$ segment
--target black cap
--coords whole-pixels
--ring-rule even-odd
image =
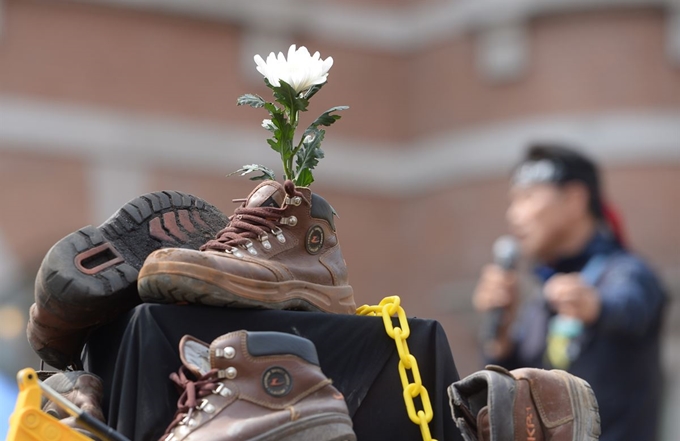
[[[604,218],[598,167],[595,162],[577,150],[573,148],[558,144],[541,143],[530,146],[525,157],[516,169],[513,178],[513,184],[518,185],[528,185],[536,183],[553,183],[557,185],[563,185],[570,182],[580,182],[584,184],[590,193],[589,207],[590,211],[598,220]]]

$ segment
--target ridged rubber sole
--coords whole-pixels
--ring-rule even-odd
[[[277,309],[316,311],[345,314],[354,314],[356,310],[351,286],[326,286],[298,280],[279,282],[270,282],[244,278],[208,267],[185,262],[148,262],[140,274],[138,284],[139,294],[143,301],[151,303],[193,303],[214,306],[242,308]]]
[[[50,323],[42,323],[30,328],[50,335],[29,335],[29,341],[41,358],[53,366],[59,367],[59,359],[63,358],[63,353],[50,355],[50,348],[46,346],[60,338],[58,330],[53,329],[58,322],[65,322],[68,326],[59,324],[58,328],[83,329],[107,322],[141,302],[137,292],[137,277],[146,257],[157,249],[171,247],[196,249],[215,236],[217,232],[226,226],[228,219],[218,209],[195,196],[174,191],[165,191],[145,194],[128,202],[99,227],[87,226],[72,233],[60,240],[48,251],[37,274],[35,289],[36,306],[41,309],[41,316],[50,317]],[[61,331],[65,338],[74,338],[72,332]]]
[[[320,414],[300,419],[296,421],[292,421],[255,438],[250,439],[249,441],[356,441],[356,436],[352,428],[352,421],[348,416],[339,414]]]
[[[159,248],[174,247],[197,249],[226,225],[227,219],[219,210],[194,196],[172,191],[146,194],[130,201],[99,227],[87,226],[67,236],[54,245],[47,254],[39,271],[36,298],[38,304],[58,316],[73,317],[73,308],[79,306],[81,302],[96,303],[98,307],[108,303],[116,310],[120,299],[118,295],[136,284],[138,274],[147,256]],[[46,307],[52,303],[59,303],[53,308]],[[69,306],[60,312],[58,306]]]
[[[570,392],[571,404],[574,414],[574,430],[572,438],[573,441],[598,441],[601,431],[599,409],[596,397],[592,388],[585,380],[558,370],[552,371],[558,373],[567,381]]]

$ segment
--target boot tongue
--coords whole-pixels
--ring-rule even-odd
[[[181,340],[179,346],[180,358],[185,367],[191,371],[196,377],[201,377],[211,370],[210,359],[210,348],[208,344],[186,334]]]
[[[245,204],[246,207],[272,207],[279,208],[283,205],[286,195],[284,187],[278,181],[265,181],[256,188],[248,197]]]

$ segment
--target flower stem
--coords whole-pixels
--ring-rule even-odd
[[[290,145],[291,149],[290,151],[291,153],[287,164],[284,164],[284,168],[287,169],[286,174],[288,179],[292,180],[296,177],[293,172],[294,157],[298,150],[298,148],[293,149],[292,147],[294,139],[290,139]],[[298,123],[298,111],[292,111],[290,114],[290,118],[291,124],[293,128],[293,133],[295,133],[297,129]]]
[[[295,156],[302,146],[304,139],[304,132],[303,135],[300,139],[297,146],[293,149],[292,154],[292,158],[296,157]]]

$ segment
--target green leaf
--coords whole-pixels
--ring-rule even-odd
[[[323,86],[323,85],[327,83],[323,83],[318,85],[314,85],[308,89],[304,95],[304,98],[308,100],[312,98]]]
[[[331,115],[333,112],[345,110],[349,108],[348,106],[337,106],[330,109],[323,113],[309,126],[310,128],[314,127],[315,128],[319,126],[329,126],[331,125],[342,117],[339,115]]]
[[[272,138],[268,139],[267,138],[267,143],[270,145],[272,149],[278,153],[282,152],[281,151],[281,147],[277,140]]]
[[[264,105],[264,107],[269,113],[272,117],[276,114],[280,114],[283,115],[283,111],[278,108],[272,103],[266,102]]]
[[[285,107],[291,112],[302,111],[307,111],[308,99],[304,98],[300,98],[292,87],[284,81],[280,81],[280,86],[276,87],[271,85],[269,86],[273,91],[275,100]]]
[[[284,157],[290,158],[292,141],[294,134],[294,129],[287,119],[283,111],[275,107],[268,102],[265,107],[271,106],[274,109],[270,110],[272,125],[274,126],[273,133],[273,138],[267,140],[268,144],[272,147],[273,150],[279,153]]]
[[[262,127],[269,131],[273,133],[275,133],[276,129],[276,127],[271,120],[267,121],[268,120],[263,120],[262,125]]]
[[[257,95],[253,94],[245,94],[237,99],[237,106],[246,105],[250,106],[254,108],[258,108],[263,107],[265,103],[264,99]]]
[[[311,170],[315,168],[319,161],[324,157],[324,153],[320,147],[323,139],[325,135],[325,131],[316,128],[312,128],[305,131],[302,145],[296,156],[297,171],[296,175],[300,174],[302,170],[306,169]]]
[[[265,166],[260,165],[256,164],[251,164],[249,165],[245,165],[240,169],[233,172],[227,175],[227,177],[240,173],[242,177],[243,176],[250,173],[255,172],[260,172],[263,174],[259,175],[248,178],[253,181],[262,180],[275,180],[275,175],[273,170]]]
[[[308,187],[312,182],[313,184],[314,180],[312,173],[309,169],[303,169],[294,180],[296,186],[301,187]]]
[[[277,111],[271,114],[271,120],[275,127],[279,129],[283,127],[287,124],[289,125],[286,117],[283,111],[277,109]]]

